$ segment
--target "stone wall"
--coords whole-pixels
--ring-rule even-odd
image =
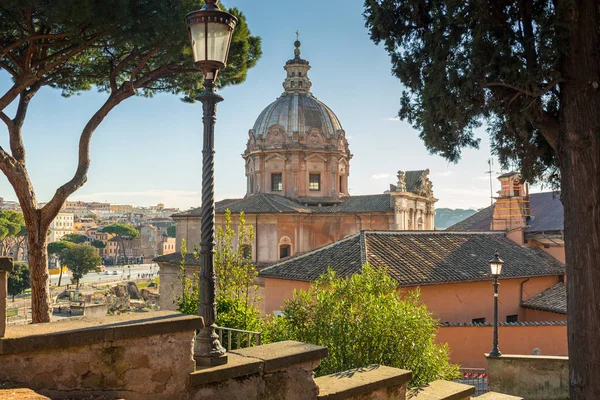
[[[569,382],[568,357],[536,356],[512,355],[503,355],[499,357],[488,357],[488,385],[490,390],[523,397],[528,400],[563,400],[569,398]]]
[[[179,399],[189,375],[195,369],[192,355],[194,332],[202,326],[202,318],[167,312],[149,314],[136,314],[94,319],[69,320],[62,322],[14,327],[8,327],[5,338],[0,339],[0,383],[9,382],[33,389],[54,399],[77,398],[99,394],[109,398],[115,397],[129,400],[146,399]]]

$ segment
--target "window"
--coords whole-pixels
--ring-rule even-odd
[[[475,324],[483,324],[487,321],[486,320],[485,318],[474,318],[473,320],[472,318],[472,323]]]
[[[282,191],[282,174],[280,173],[273,173],[275,174],[271,174],[271,190],[274,191]]]
[[[281,245],[280,248],[280,259],[283,258],[284,258],[289,256],[291,252],[291,245]]]
[[[299,87],[303,87],[303,82],[301,81],[299,81]]]
[[[513,323],[518,322],[518,315],[507,315],[506,318],[506,322],[509,323]]]
[[[312,191],[320,191],[320,174],[316,174],[310,173],[309,176],[309,190]]]
[[[339,192],[342,193],[343,193],[343,178],[341,175],[339,178]]]
[[[291,87],[294,88],[295,87],[295,83],[293,80],[291,83]]]

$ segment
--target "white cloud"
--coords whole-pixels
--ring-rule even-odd
[[[449,170],[448,171],[440,172],[434,174],[434,176],[447,177],[451,175],[453,171]]]
[[[388,173],[380,173],[372,175],[372,179],[378,180],[380,179],[384,179],[390,177],[390,174]]]
[[[389,117],[391,118],[387,118],[384,120],[391,121],[400,121],[400,118],[398,117]]]

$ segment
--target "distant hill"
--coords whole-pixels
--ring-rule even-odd
[[[463,220],[476,213],[478,211],[474,209],[458,209],[440,208],[435,210],[435,218],[434,220],[435,228],[439,230],[443,230]]]

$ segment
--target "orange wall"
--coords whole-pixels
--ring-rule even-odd
[[[531,309],[523,308],[524,320],[527,321],[567,321],[567,314],[562,314],[556,313],[537,310]]]
[[[567,325],[559,326],[500,326],[498,334],[499,350],[505,354],[512,354],[531,355],[533,350],[537,348],[541,350],[542,355],[567,355],[568,351],[567,340]],[[436,339],[437,343],[448,343],[451,351],[451,362],[460,364],[464,367],[479,368],[485,368],[487,364],[484,354],[489,353],[492,347],[493,333],[493,326],[476,327],[472,326],[469,327],[439,327]]]
[[[475,318],[486,318],[486,322],[493,322],[493,281],[479,281],[477,282],[469,282],[420,286],[421,299],[428,308],[442,322],[470,322]],[[526,278],[521,279],[505,279],[499,281],[499,321],[506,321],[506,315],[518,315],[518,321],[526,321],[525,316],[520,305],[520,285]],[[523,301],[524,301],[557,283],[559,279],[555,276],[547,277],[534,277],[524,284],[523,291]]]
[[[493,286],[491,281],[471,282],[420,286],[421,300],[440,322],[470,322],[475,318],[486,318],[486,322],[493,322]],[[520,283],[526,279],[506,279],[499,282],[499,321],[504,322],[507,315],[518,315],[518,321],[536,321],[534,313],[525,314],[525,309],[520,308]],[[265,278],[264,296],[265,300],[265,313],[269,314],[283,306],[285,300],[291,298],[294,290],[307,290],[310,286],[309,282],[269,278]],[[524,301],[557,283],[559,279],[555,276],[548,277],[534,277],[524,284],[523,291],[523,301]],[[542,315],[540,321],[549,321],[548,317]],[[549,320],[562,320],[557,313],[555,318]],[[401,288],[400,290],[413,290],[417,288]]]
[[[310,287],[310,282],[288,280],[265,278],[264,295],[264,301],[265,307],[264,311],[266,315],[269,315],[283,306],[285,300],[292,298],[294,290],[308,290]]]

